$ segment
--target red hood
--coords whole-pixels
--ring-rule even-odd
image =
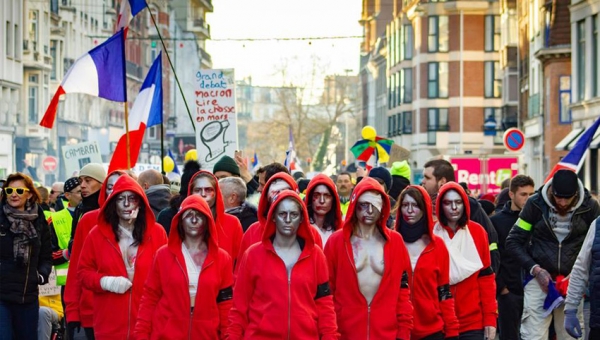
[[[114,185],[112,193],[101,206],[98,218],[98,225],[102,228],[107,228],[112,234],[112,228],[109,222],[104,219],[104,211],[111,200],[115,198],[117,194],[126,191],[131,191],[140,196],[142,204],[145,206],[146,221],[146,225],[155,225],[155,217],[153,213],[143,189],[134,179],[127,175],[123,175],[118,178]]]
[[[389,234],[390,232],[386,226],[386,223],[390,213],[390,204],[388,195],[385,192],[380,184],[375,179],[368,177],[364,177],[354,189],[351,195],[350,202],[343,227],[344,238],[349,239],[352,234],[354,226],[354,217],[357,201],[360,196],[367,191],[375,191],[382,195],[383,205],[381,213],[381,217],[377,224],[380,231],[386,239],[389,239]]]
[[[448,191],[453,190],[457,191],[463,200],[465,209],[465,213],[467,214],[467,219],[470,220],[470,205],[468,197],[466,193],[462,187],[458,183],[454,182],[448,182],[442,186],[439,191],[438,195],[436,199],[436,216],[438,216],[438,222],[444,227],[449,227],[441,223],[439,216],[444,213],[441,210],[441,200],[445,195]]]
[[[282,179],[288,183],[293,191],[298,192],[298,187],[292,176],[283,172],[279,172],[281,173],[277,173],[270,178],[265,185],[261,194],[258,206],[258,220],[260,224],[264,226],[266,218],[269,212],[269,206],[270,208],[268,197],[268,189],[273,181],[280,179]]]
[[[419,190],[421,194],[424,198],[426,210],[424,213],[424,217],[428,218],[428,231],[430,238],[433,234],[433,230],[435,223],[433,218],[431,198],[427,192],[422,186],[416,185],[410,185],[403,190],[410,188],[415,188]],[[402,218],[401,208],[398,208],[396,218],[396,228],[400,228],[400,221]],[[399,206],[401,206],[401,202],[398,202]]]
[[[305,250],[314,247],[315,242],[311,231],[311,227],[306,207],[301,198],[296,192],[289,190],[285,190],[277,195],[269,210],[268,216],[266,220],[266,224],[262,239],[264,244],[268,245],[272,244],[271,239],[276,232],[276,228],[275,224],[272,220],[275,212],[274,206],[275,207],[283,200],[287,198],[291,198],[297,201],[301,205],[303,213],[303,220],[300,225],[297,232],[297,236],[301,238],[305,241]]]
[[[114,174],[120,174],[120,176],[127,175],[124,170],[114,170],[108,174],[103,182],[100,190],[98,202],[101,208],[104,204],[107,198],[106,194],[107,184],[108,179]]]
[[[189,197],[193,195],[192,190],[194,180],[195,181],[196,177],[202,174],[208,175],[214,179],[215,183],[215,211],[217,215],[214,220],[218,222],[223,222],[223,217],[225,213],[225,209],[222,196],[218,182],[218,180],[211,172],[204,170],[200,170],[193,175],[189,182],[188,191],[187,196]],[[208,215],[212,217],[212,213]]]
[[[335,222],[334,226],[337,231],[341,226],[342,216],[340,203],[339,196],[337,192],[337,188],[334,182],[327,175],[323,174],[319,174],[311,179],[308,186],[306,190],[305,201],[307,208],[307,210],[312,211],[311,202],[310,198],[314,189],[319,185],[324,185],[329,188],[333,196],[332,209],[335,209]],[[309,212],[309,216],[311,215]]]
[[[178,253],[181,252],[181,246],[182,240],[179,235],[178,228],[180,217],[185,211],[192,209],[198,210],[207,217],[208,227],[208,247],[210,252],[213,248],[217,252],[218,246],[217,226],[211,217],[212,213],[210,208],[206,202],[202,197],[195,195],[191,195],[182,201],[179,212],[173,218],[169,235],[168,246],[171,250]]]

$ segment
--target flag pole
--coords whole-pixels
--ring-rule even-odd
[[[165,156],[164,147],[164,132],[165,132],[163,123],[162,120],[160,125],[161,127],[161,173],[164,175],[166,175],[166,173],[164,169],[164,160]]]
[[[146,7],[148,10],[152,21],[156,29],[157,33],[162,45],[172,71],[173,71],[174,77],[179,89],[180,94],[181,93],[183,100],[185,106],[193,128],[196,132],[195,122],[191,114],[188,104],[177,75],[166,46],[159,29],[153,14],[146,0]]]
[[[126,133],[126,144],[127,164],[127,169],[129,170],[131,169],[130,148],[130,136],[129,132],[128,111],[128,105],[127,100],[124,104],[124,114]]]

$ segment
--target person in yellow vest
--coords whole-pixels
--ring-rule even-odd
[[[64,187],[64,193],[69,202],[65,209],[52,213],[48,221],[51,233],[52,248],[53,254],[53,264],[55,267],[57,275],[57,286],[65,286],[66,280],[69,262],[68,244],[71,236],[71,230],[73,217],[75,208],[82,200],[80,183],[78,177],[72,177],[65,182]]]
[[[343,218],[345,218],[350,202],[350,198],[354,185],[352,181],[352,175],[348,172],[342,172],[337,175],[336,184],[337,190],[340,200],[340,204]]]

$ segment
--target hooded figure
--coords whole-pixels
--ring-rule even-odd
[[[450,256],[450,291],[456,300],[455,307],[456,316],[460,321],[459,334],[463,336],[472,333],[494,339],[495,333],[497,310],[495,276],[491,266],[491,262],[487,234],[482,226],[470,220],[470,206],[468,198],[464,190],[458,183],[449,182],[440,187],[436,205],[438,220],[434,228],[434,234],[444,240]],[[451,228],[450,224],[455,224],[455,228]]]
[[[213,188],[214,201],[210,207],[216,226],[219,247],[227,251],[233,259],[237,259],[243,232],[240,221],[235,216],[225,213],[225,208],[222,195],[219,186],[217,178],[211,173],[204,170],[200,170],[190,178],[187,196],[190,196],[194,194],[196,180],[201,177],[207,178]]]
[[[262,190],[260,199],[258,205],[258,222],[253,223],[245,232],[242,238],[238,259],[239,262],[247,249],[252,245],[261,241],[271,204],[269,196],[269,189],[274,181],[282,180],[286,182],[292,191],[297,192],[298,189],[297,185],[292,176],[286,173],[280,172],[272,176],[267,182]],[[314,230],[313,234],[318,234],[313,236],[317,245],[322,248],[322,240],[317,230]]]
[[[401,235],[387,228],[386,223],[390,213],[390,205],[388,197],[380,184],[373,178],[366,177],[355,187],[351,196],[349,208],[342,229],[335,232],[328,240],[325,249],[328,265],[331,289],[333,294],[339,330],[343,339],[409,339],[413,325],[413,309],[409,298],[408,275],[410,268],[409,257]],[[380,201],[372,205],[380,205],[380,217],[376,222],[376,228],[384,243],[381,263],[375,264],[382,267],[381,280],[370,304],[362,292],[358,277],[354,246],[351,240],[354,235],[358,217],[356,212],[362,195],[380,197]]]
[[[90,232],[83,247],[78,267],[78,272],[83,287],[93,292],[93,308],[94,334],[97,339],[118,338],[133,339],[133,332],[145,283],[151,267],[156,250],[168,242],[163,228],[156,222],[149,204],[142,188],[135,180],[128,176],[121,176],[115,183],[113,191],[101,208],[98,217],[98,226]],[[134,226],[130,232],[122,224],[123,215],[128,215]],[[119,210],[123,207],[131,210]],[[133,238],[133,243],[128,244]]]
[[[78,274],[78,265],[82,249],[87,238],[91,230],[97,225],[100,209],[96,209],[84,214],[79,221],[77,229],[74,238],[71,243],[72,247],[69,254],[69,269],[67,275],[67,283],[63,297],[65,305],[65,311],[69,332],[74,332],[74,328],[83,327],[88,333],[93,334],[93,293],[89,290],[82,287],[80,278]],[[98,202],[100,206],[103,206],[109,193],[111,193],[114,185],[118,177],[126,175],[125,171],[117,170],[110,173],[103,182],[98,194]]]
[[[326,243],[331,234],[342,227],[343,220],[341,212],[340,201],[335,184],[329,177],[324,174],[319,174],[311,180],[307,188],[304,200],[306,204],[309,217],[312,225],[319,233],[324,245]]]
[[[227,317],[232,304],[233,268],[231,257],[226,251],[218,247],[216,224],[212,218],[212,213],[206,201],[196,195],[191,195],[183,201],[180,210],[173,219],[167,247],[163,247],[157,251],[154,263],[146,282],[141,302],[135,331],[136,339],[140,340],[153,339],[224,339],[228,321]],[[200,270],[190,269],[193,264],[187,254],[184,254],[184,241],[181,236],[185,234],[181,221],[189,210],[195,210],[204,216],[205,226],[204,242],[207,246],[207,253]],[[189,276],[190,272],[197,273],[194,277]]]
[[[450,261],[448,251],[442,239],[433,234],[434,225],[431,200],[426,190],[420,186],[408,186],[399,196],[399,207],[396,219],[396,230],[402,235],[411,260],[411,271],[409,271],[409,282],[411,282],[411,298],[414,309],[414,326],[410,339],[421,339],[436,335],[447,339],[458,337],[458,330],[459,324],[454,309],[455,300],[450,292],[449,279],[449,269]],[[421,211],[419,221],[406,220],[405,211],[409,218],[417,216],[416,211]]]
[[[262,241],[251,246],[242,258],[234,291],[233,305],[229,317],[228,339],[290,339],[291,335],[295,339],[338,339],[335,314],[328,280],[326,260],[322,250],[316,245],[306,209],[298,194],[290,190],[285,190],[275,196],[266,221]],[[290,231],[287,237],[294,240],[293,245],[298,251],[295,263],[288,264],[289,257],[281,254],[287,254],[276,246],[283,237],[279,228],[279,219],[284,220],[284,224],[298,225],[296,230]],[[288,203],[292,208],[287,212],[280,212],[279,205],[286,207]]]

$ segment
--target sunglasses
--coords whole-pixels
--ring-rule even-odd
[[[8,195],[12,195],[15,190],[18,195],[23,195],[24,193],[29,191],[29,189],[25,188],[20,188],[6,187],[4,190],[4,192]]]
[[[62,194],[63,192],[51,190],[50,193],[51,194],[57,193],[58,194]]]

